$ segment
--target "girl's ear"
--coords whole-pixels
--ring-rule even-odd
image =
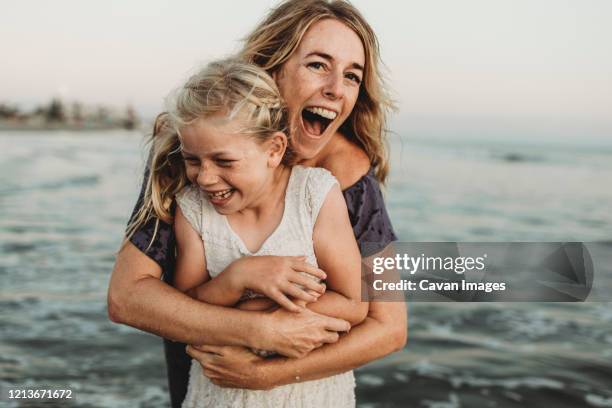
[[[268,146],[268,151],[269,155],[268,162],[268,167],[274,168],[280,165],[282,161],[285,152],[287,148],[288,141],[285,133],[279,131],[274,133],[267,142]]]

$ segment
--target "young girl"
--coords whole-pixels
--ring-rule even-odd
[[[178,176],[187,180],[172,181],[174,188],[185,185],[176,196],[178,205],[174,222],[178,252],[174,286],[200,300],[213,304],[260,311],[280,306],[299,313],[304,307],[357,324],[365,318],[368,304],[360,302],[360,254],[352,232],[344,200],[336,179],[325,169],[290,166],[290,155],[287,151],[286,112],[274,81],[260,67],[229,60],[213,63],[191,78],[178,92],[170,113],[170,120],[179,139],[185,168]],[[192,361],[188,391],[182,407],[351,407],[355,405],[353,373],[348,372],[320,380],[282,386],[265,392],[217,387],[204,375],[197,361]],[[253,268],[254,262],[266,262],[268,256],[284,256],[295,265],[295,272],[279,274],[264,268]],[[307,108],[324,121],[328,113],[324,105]]]

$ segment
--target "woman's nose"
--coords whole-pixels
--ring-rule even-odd
[[[342,72],[333,72],[328,75],[324,90],[324,95],[328,98],[334,100],[342,98],[344,93],[344,77]]]

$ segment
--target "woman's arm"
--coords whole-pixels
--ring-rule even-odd
[[[299,313],[292,313],[282,309],[270,313],[241,311],[234,309],[211,305],[195,300],[160,280],[162,271],[159,265],[148,257],[129,241],[119,252],[111,277],[108,294],[108,308],[109,318],[114,322],[128,325],[169,339],[191,344],[237,345],[275,351],[283,355],[293,357],[302,357],[322,343],[332,343],[338,340],[338,332],[346,331],[350,327],[347,322],[307,311]]]
[[[160,280],[162,271],[159,265],[149,258],[129,241],[119,252],[110,281],[108,295],[108,313],[112,321],[129,325],[170,339],[193,344],[211,343],[216,344],[229,344],[251,346],[252,339],[248,332],[252,330],[260,330],[256,324],[263,316],[244,314],[236,310],[224,308],[203,303],[189,297]],[[227,330],[228,326],[235,329]]]
[[[257,357],[240,347],[222,346],[205,346],[201,349],[193,346],[186,347],[188,354],[199,361],[206,375],[215,384],[224,387],[256,389],[268,389],[287,384],[324,378],[353,369],[402,349],[406,343],[407,335],[407,318],[405,302],[371,302],[368,317],[364,322],[352,329],[350,333],[342,337],[337,343],[318,348],[303,358],[297,359],[278,358],[264,359]]]
[[[299,381],[308,381],[322,378],[347,371],[358,367],[385,356],[404,347],[407,337],[407,314],[404,302],[371,302],[369,313],[364,322],[351,330],[350,334],[343,337],[335,344],[316,349],[303,359],[291,360],[284,358],[279,358],[260,362],[261,375],[276,386],[292,383]]]
[[[308,304],[309,309],[320,313],[348,320],[353,326],[362,322],[366,317],[368,310],[368,302],[361,302],[361,257],[351,226],[345,201],[338,185],[334,185],[329,192],[318,214],[313,233],[313,240],[315,253],[319,267],[327,273],[327,278],[326,282],[328,290],[318,301]]]

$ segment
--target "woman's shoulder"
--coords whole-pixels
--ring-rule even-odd
[[[358,242],[362,256],[368,256],[377,252],[385,247],[391,242],[397,240],[385,203],[379,182],[374,173],[374,168],[372,168],[355,183],[343,191],[343,195],[346,203],[353,231]]]
[[[343,137],[342,137],[334,151],[320,164],[332,173],[338,181],[342,190],[344,190],[352,186],[362,179],[369,172],[371,165],[369,158],[363,149]]]

